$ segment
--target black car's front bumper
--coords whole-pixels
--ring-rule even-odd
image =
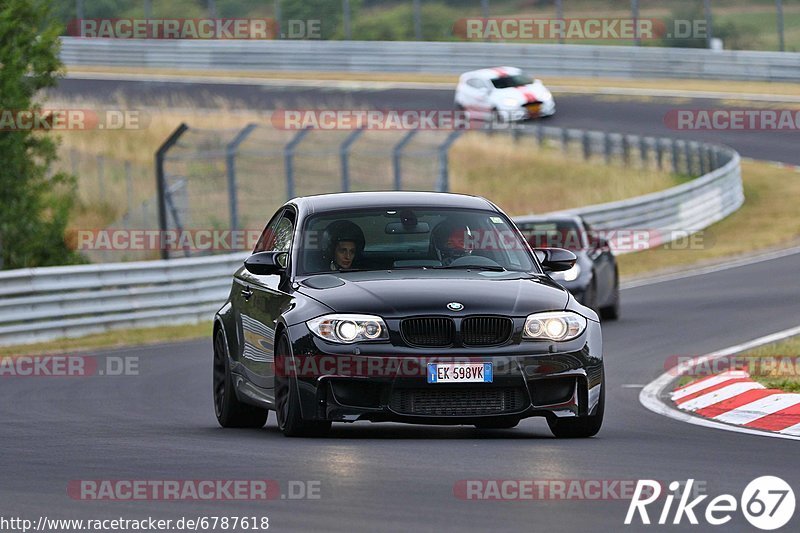
[[[300,394],[303,419],[345,421],[368,420],[431,424],[471,424],[500,419],[514,420],[533,416],[570,417],[594,414],[603,384],[602,344],[599,324],[589,320],[586,332],[576,340],[565,343],[523,342],[500,347],[443,350],[400,347],[384,344],[342,346],[328,343],[312,335],[304,323],[289,328],[293,344],[293,361],[281,369],[295,378]],[[426,375],[427,363],[468,362],[492,363],[493,379],[491,383],[428,383]]]

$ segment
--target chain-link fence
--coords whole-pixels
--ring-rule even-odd
[[[238,230],[259,233],[269,215],[289,198],[323,193],[383,190],[411,190],[450,191],[449,155],[452,146],[465,131],[459,130],[423,130],[391,131],[362,129],[339,131],[313,130],[286,131],[252,123],[241,130],[204,130],[180,127],[176,142],[166,150],[161,167],[164,176],[161,204],[164,210],[162,232],[204,231],[219,232]],[[597,159],[599,163],[618,163],[662,170],[693,177],[708,173],[722,164],[718,146],[689,141],[558,128],[537,124],[532,126],[474,130],[470,135],[508,135],[508,142],[534,143],[540,147],[562,149],[567,158]],[[196,255],[205,252],[190,249],[174,251],[168,248],[161,250],[164,258]]]

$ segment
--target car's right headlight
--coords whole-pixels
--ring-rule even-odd
[[[586,318],[572,311],[558,311],[554,312],[545,312],[532,314],[527,317],[523,332],[523,338],[528,339],[561,341],[565,341],[575,339],[585,331],[587,324]]]
[[[377,316],[353,314],[329,314],[307,321],[307,325],[314,334],[323,339],[331,342],[349,344],[354,342],[388,340],[388,330],[382,318]]]

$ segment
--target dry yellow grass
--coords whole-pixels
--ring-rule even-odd
[[[679,183],[669,173],[612,163],[606,166],[599,157],[585,162],[577,153],[563,154],[560,148],[548,147],[540,148],[534,138],[522,138],[515,144],[504,134],[487,137],[480,133],[470,133],[461,138],[454,146],[451,155],[451,191],[486,196],[512,216],[546,212],[601,203],[628,198],[665,189]]]

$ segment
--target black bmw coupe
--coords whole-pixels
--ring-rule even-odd
[[[564,249],[532,250],[514,223],[488,199],[463,195],[414,192],[338,193],[293,199],[280,208],[269,221],[252,254],[234,275],[230,296],[214,318],[213,390],[216,416],[222,427],[262,427],[271,409],[276,412],[278,426],[286,436],[321,436],[330,430],[332,422],[378,421],[472,425],[482,428],[511,428],[527,417],[544,416],[556,437],[591,437],[599,431],[603,418],[605,394],[601,329],[597,315],[549,277],[548,272],[566,271],[575,265],[576,255]]]

